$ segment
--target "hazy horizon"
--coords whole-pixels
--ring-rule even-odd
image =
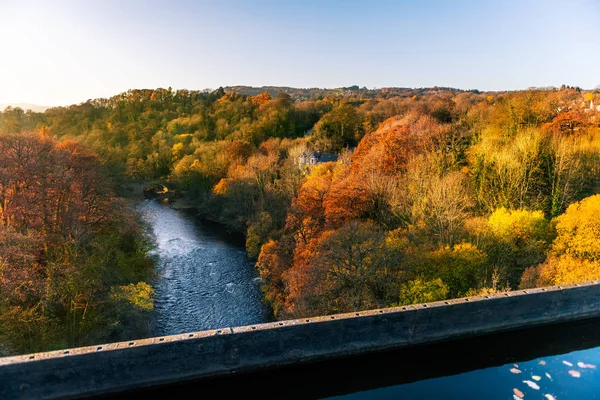
[[[0,64],[0,104],[26,103],[47,106],[78,104],[89,99],[107,97],[135,88],[215,89],[221,86],[286,86],[298,88],[335,88],[356,85],[367,88],[444,86],[467,90],[498,91],[567,85],[590,89],[600,84],[595,67],[600,61],[600,36],[593,31],[600,14],[600,3],[589,0],[561,1],[450,2],[440,1],[409,2],[401,1],[288,1],[139,1],[62,1],[53,3],[33,1],[18,3],[0,0],[3,10],[0,16],[0,32],[9,62]]]
[[[51,105],[41,104],[35,104],[28,102],[6,102],[0,103],[0,112],[9,106],[22,108],[24,110],[30,109],[35,112],[43,112],[47,109],[55,107],[61,107],[80,104],[90,100],[101,98],[109,98],[131,90],[154,90],[160,88],[130,88],[107,96],[97,97],[91,97],[77,102]],[[226,88],[239,87],[259,88],[266,87],[281,88],[304,89],[333,90],[354,85],[347,85],[339,87],[297,87],[286,85],[277,86],[269,85],[253,86],[241,85],[224,85],[214,88],[205,88],[201,89],[184,87],[178,88],[170,87],[172,91],[185,90],[211,91],[216,90],[220,87]],[[559,89],[559,86],[548,86],[546,87],[533,87],[502,90],[481,90],[477,88],[460,88],[452,87],[452,89],[467,91],[478,90],[482,92],[510,92],[523,90],[527,90],[533,88],[543,89],[553,87]],[[434,85],[426,87],[401,87],[412,89],[425,89],[437,87],[446,87],[441,85]],[[383,86],[381,87],[366,88],[370,90],[376,90],[388,88],[401,88],[398,86]],[[598,86],[590,88],[580,88],[583,90],[594,90],[600,88],[600,84]],[[570,85],[566,82],[565,86],[576,87],[575,85]],[[361,88],[366,87],[362,85],[355,85]],[[168,89],[169,87],[163,87],[163,89]]]

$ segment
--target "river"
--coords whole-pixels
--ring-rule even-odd
[[[221,225],[199,220],[191,210],[175,210],[154,200],[145,200],[137,205],[136,209],[151,229],[156,243],[153,253],[157,261],[158,278],[155,284],[156,296],[152,335],[158,336],[267,322],[271,320],[268,308],[261,303],[260,279],[252,261],[248,258],[241,238],[227,233]]]

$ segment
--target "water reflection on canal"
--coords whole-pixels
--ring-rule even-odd
[[[357,399],[518,399],[589,399],[600,398],[600,380],[597,370],[600,365],[600,347],[552,357],[543,357],[529,361],[507,364],[500,367],[491,367],[451,376],[423,380],[411,383],[359,392],[334,398]]]
[[[504,338],[497,336],[498,342],[488,341],[488,346],[498,346],[497,351],[503,352],[502,347],[513,346],[515,355],[504,359],[512,361],[500,366],[485,367],[468,372],[452,375],[419,380],[414,382],[360,391],[333,398],[340,399],[518,399],[591,399],[600,398],[600,347],[572,351],[562,354],[561,352],[569,349],[569,345],[575,348],[588,344],[598,346],[598,323],[593,327],[582,325],[582,336],[578,335],[576,327],[563,331],[571,333],[560,338],[545,337],[553,327],[545,328],[535,331],[539,336],[537,345],[532,343],[535,339],[531,333],[524,334],[523,341],[519,341],[519,333],[513,333]],[[476,359],[480,357],[469,351],[468,346],[464,345],[464,353],[453,353],[457,367],[467,362],[470,357]],[[528,359],[524,345],[533,345],[538,353],[550,355]],[[427,353],[424,353],[419,365],[414,366],[425,370],[428,366]],[[448,366],[451,374],[452,359],[445,359]],[[472,350],[481,351],[476,345]],[[431,364],[431,369],[435,370],[436,366]],[[553,344],[557,353],[553,354]],[[440,362],[432,358],[430,362]],[[561,340],[560,346],[556,339]]]

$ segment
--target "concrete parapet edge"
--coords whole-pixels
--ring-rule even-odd
[[[69,398],[98,395],[195,379],[229,374],[383,350],[398,348],[561,322],[600,317],[600,281],[581,283],[448,300],[438,302],[315,317],[236,327],[232,327],[160,337],[9,357],[0,358],[0,398]]]

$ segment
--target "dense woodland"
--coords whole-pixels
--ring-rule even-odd
[[[153,274],[153,262],[146,256],[149,245],[143,235],[134,212],[115,196],[110,182],[98,158],[80,145],[66,140],[59,142],[44,134],[28,132],[22,133],[0,134],[0,355],[78,346],[142,334],[147,324],[147,313],[152,307],[152,287],[148,284]]]
[[[0,116],[3,141],[27,140],[78,154],[97,153],[105,172],[118,179],[165,180],[206,216],[245,234],[248,254],[255,258],[264,283],[264,295],[278,318],[315,315],[405,304],[600,278],[600,223],[596,216],[600,208],[600,155],[600,92],[567,87],[508,92],[461,91],[448,88],[366,90],[355,86],[336,90],[268,88],[263,92],[245,86],[212,91],[132,90],[108,99],[91,100],[75,106],[51,108],[42,114],[7,108]],[[46,285],[56,271],[75,269],[80,274],[111,272],[102,265],[90,267],[77,255],[99,250],[95,242],[132,240],[123,257],[139,256],[139,268],[128,276],[101,277],[55,289],[67,291],[90,287],[89,298],[105,297],[116,287],[143,282],[144,260],[140,237],[111,224],[124,210],[105,197],[105,218],[85,240],[64,232],[55,237],[54,229],[70,231],[79,225],[53,219],[54,199],[61,194],[51,185],[38,195],[40,209],[27,209],[41,221],[35,224],[6,206],[0,210],[2,239],[0,250],[1,307],[21,313],[36,311],[47,295],[35,291],[36,284]],[[3,173],[0,177],[0,196],[23,194],[11,180],[16,175]],[[314,152],[337,154],[337,161],[312,165],[302,162]],[[33,285],[9,275],[16,264],[18,271],[33,271],[43,277]],[[82,163],[81,174],[97,174],[97,161],[91,154],[89,164]],[[103,179],[96,177],[91,189],[107,194]],[[14,258],[10,249],[32,249],[27,257]],[[36,247],[35,243],[59,242],[58,250]],[[65,302],[59,319],[63,325],[71,317]],[[139,288],[118,292],[130,297],[143,291]],[[18,167],[1,160],[0,171]],[[29,186],[45,187],[23,178]],[[12,317],[3,311],[3,324]],[[26,297],[18,290],[34,291]]]

